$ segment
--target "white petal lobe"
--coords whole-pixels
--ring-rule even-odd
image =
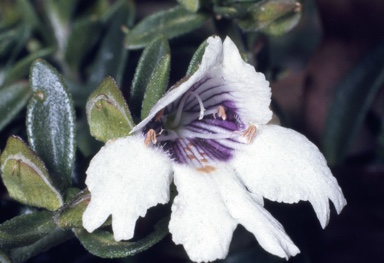
[[[253,233],[261,246],[270,253],[286,259],[299,253],[299,249],[294,244],[286,233],[282,225],[266,210],[256,201],[252,197],[252,196],[241,183],[234,172],[222,168],[215,178],[216,184],[220,190],[223,199],[230,213],[235,220],[242,225],[249,231]]]
[[[255,68],[248,63],[244,62],[236,46],[228,36],[223,43],[223,61],[222,74],[227,86],[235,87],[231,93],[238,97],[238,106],[241,106],[239,114],[242,118],[246,118],[248,122],[259,125],[268,123],[272,117],[272,112],[269,108],[271,100],[271,90],[268,82],[263,74],[255,71]]]
[[[233,165],[241,177],[241,179],[250,191],[258,193],[271,200],[281,202],[293,203],[303,200],[310,201],[322,226],[326,226],[330,216],[329,199],[333,202],[338,214],[347,203],[340,188],[335,178],[333,177],[324,157],[315,145],[309,141],[306,137],[292,130],[275,125],[267,125],[260,131],[256,135],[249,147],[243,152],[239,152],[231,163]]]
[[[147,209],[160,203],[165,203],[169,201],[169,186],[172,179],[172,173],[170,161],[167,155],[159,150],[145,146],[143,136],[130,136],[108,142],[98,153],[92,160],[88,169],[86,183],[91,193],[91,201],[83,216],[83,225],[90,233],[101,225],[109,215],[112,215],[112,226],[115,240],[119,241],[129,239],[133,237],[135,224],[138,217],[146,214]]]
[[[214,177],[219,174],[209,174],[197,172],[195,169],[182,165],[175,165],[174,169],[175,173],[175,183],[177,187],[178,193],[173,203],[171,220],[169,226],[173,241],[177,244],[182,244],[191,260],[198,262],[206,262],[225,258],[228,252],[229,247],[233,232],[237,224],[230,215],[222,199],[218,188],[216,187]]]

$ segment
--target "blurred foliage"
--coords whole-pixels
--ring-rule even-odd
[[[1,219],[7,221],[0,225],[0,259],[4,262],[21,262],[73,237],[72,229],[86,250],[101,257],[124,257],[147,249],[165,237],[167,232],[163,211],[144,222],[153,232],[138,231],[142,239],[124,243],[113,241],[108,224],[101,230],[91,234],[81,228],[81,216],[89,200],[89,193],[84,188],[85,171],[90,159],[107,140],[128,135],[134,124],[147,116],[149,110],[171,85],[184,76],[192,74],[197,69],[206,45],[205,39],[211,35],[230,36],[242,51],[245,58],[273,81],[285,74],[287,50],[299,46],[299,56],[308,56],[316,46],[320,33],[298,22],[314,16],[309,7],[313,1],[277,0],[193,0],[159,1],[161,8],[148,11],[154,2],[126,0],[97,0],[93,1],[65,0],[46,1],[40,0],[0,0],[0,140],[2,176],[7,192],[2,188]],[[337,88],[337,92],[328,113],[328,120],[324,133],[324,151],[329,162],[334,165],[342,164],[368,112],[373,100],[384,82],[383,45],[381,44],[349,73]],[[259,245],[249,242],[252,249],[244,249],[234,241],[231,254],[225,262],[282,262],[259,249]],[[375,122],[380,127],[377,138],[380,148],[377,160],[382,163],[384,159],[384,131],[382,118]],[[167,249],[157,253],[185,259],[185,253],[181,250],[171,251]],[[303,250],[303,256],[296,257],[295,262],[310,262]],[[279,104],[274,108],[284,121],[284,112],[278,112]],[[298,25],[298,31],[286,34]],[[79,247],[79,243],[69,243],[74,247]],[[77,249],[78,254],[88,253]],[[21,203],[14,203],[9,196]],[[285,124],[292,126],[288,119]]]

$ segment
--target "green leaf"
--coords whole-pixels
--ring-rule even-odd
[[[193,12],[197,12],[206,2],[205,0],[177,0],[179,4],[183,6],[186,9]]]
[[[6,147],[0,157],[1,168],[2,174],[2,178],[10,196],[14,199],[22,203],[33,206],[45,208],[51,210],[57,210],[63,203],[61,195],[55,188],[43,162],[39,158],[19,137],[11,136],[7,141]]]
[[[205,49],[208,45],[208,41],[204,41],[198,48],[195,52],[192,58],[188,67],[186,75],[191,75],[197,71],[202,60],[205,50]]]
[[[34,94],[29,102],[27,112],[27,130],[29,142],[32,148],[40,157],[45,163],[56,185],[62,190],[71,184],[71,178],[74,164],[75,154],[75,115],[71,95],[68,93],[66,85],[60,74],[51,66],[43,60],[39,59],[34,62],[31,68],[30,80],[32,89]]]
[[[76,235],[84,247],[92,254],[102,258],[121,258],[134,255],[143,251],[149,248],[164,238],[168,233],[168,219],[162,219],[155,227],[155,231],[150,234],[146,237],[136,242],[116,242],[110,232],[98,230],[95,231],[91,234],[83,229],[76,229],[75,232]]]
[[[237,19],[236,21],[241,28],[246,31],[258,31],[260,30],[265,33],[272,35],[280,35],[287,32],[297,25],[301,17],[301,5],[298,1],[294,0],[273,0],[269,1],[257,3],[248,8],[247,13],[244,17]]]
[[[1,55],[8,53],[10,49],[11,49],[14,43],[17,38],[18,32],[17,30],[6,30],[8,31],[1,32],[0,35],[0,54],[3,54]],[[0,82],[1,84],[1,80]]]
[[[15,81],[15,80],[19,80],[27,76],[29,72],[32,62],[39,58],[42,58],[52,54],[55,50],[52,48],[45,48],[47,49],[40,50],[35,52],[20,60],[15,64],[11,67],[9,71],[5,73],[6,75],[4,81],[4,85],[7,85]]]
[[[56,226],[53,220],[52,213],[47,211],[41,211],[15,217],[7,221],[0,225],[0,247],[4,249],[10,249],[23,246],[29,245],[35,242],[48,234],[56,228]]]
[[[89,85],[92,90],[107,76],[110,76],[115,79],[118,84],[121,84],[123,65],[124,67],[128,54],[128,50],[125,49],[123,43],[125,34],[121,31],[121,26],[126,24],[133,19],[133,8],[131,4],[125,0],[124,1],[120,1],[115,4],[118,8],[111,15],[111,19],[106,28],[106,32],[103,38],[99,49],[97,52],[95,60],[90,70]]]
[[[17,29],[17,35],[15,41],[13,42],[14,44],[11,51],[9,51],[9,57],[6,63],[6,64],[5,68],[8,70],[15,64],[22,52],[31,36],[32,31],[30,26],[27,24],[21,24]]]
[[[70,18],[76,5],[77,0],[56,0],[54,1],[43,1],[42,3],[44,6],[45,12],[48,16],[50,23],[50,27],[52,28],[52,32],[55,38],[58,48],[58,55],[61,59],[64,55],[68,39],[68,35],[70,31],[69,28],[69,24]]]
[[[169,39],[185,34],[198,28],[204,24],[208,20],[209,16],[204,13],[195,13],[187,10],[180,6],[148,16],[134,27],[127,35],[125,41],[126,46],[130,49],[137,49],[142,48],[149,44],[159,34],[163,34]]]
[[[82,220],[82,216],[85,210],[89,203],[91,196],[89,190],[85,190],[78,193],[55,213],[55,216],[54,216],[56,224],[62,229],[83,228]]]
[[[27,24],[33,28],[38,28],[40,24],[40,21],[30,1],[18,0],[17,0],[18,10],[22,16],[22,17],[24,21],[23,22]]]
[[[99,37],[101,30],[101,22],[92,16],[75,22],[73,26],[67,42],[65,54],[65,58],[68,64],[74,73],[78,72],[80,64],[87,53],[97,41]]]
[[[31,95],[31,91],[27,82],[20,82],[9,86],[0,87],[0,131],[8,124],[12,121],[17,114],[24,108],[26,104]]]
[[[166,90],[168,85],[170,70],[170,55],[168,54],[161,59],[154,70],[150,79],[144,95],[143,104],[142,102],[141,119],[146,118],[152,108],[158,101],[162,97]]]
[[[86,108],[88,121],[90,128],[91,135],[100,141],[105,142],[111,139],[127,136],[133,127],[134,125],[129,109],[121,92],[114,81],[111,77],[107,77],[91,95],[87,101]]]
[[[30,245],[13,249],[8,252],[10,258],[13,263],[20,263],[24,262],[28,259],[39,254],[43,251],[45,251],[55,246],[64,242],[73,237],[73,233],[70,231],[64,231],[60,228],[56,228],[47,235],[46,235],[34,243]]]
[[[323,148],[324,154],[329,163],[333,165],[340,163],[344,158],[360,129],[369,108],[372,103],[375,96],[384,82],[384,45],[382,42],[378,47],[368,54],[345,78],[338,86],[332,103],[328,111],[325,130],[323,140]]]
[[[134,113],[140,116],[140,112],[142,104],[147,87],[154,72],[158,66],[160,62],[166,55],[170,55],[170,50],[169,45],[167,39],[163,35],[159,35],[145,48],[142,54],[138,63],[132,83],[131,92],[130,105]]]
[[[214,8],[213,10],[216,15],[222,16],[229,19],[232,19],[241,17],[245,15],[245,11],[244,8],[239,8],[232,6],[223,6],[225,7],[219,6],[214,6]]]

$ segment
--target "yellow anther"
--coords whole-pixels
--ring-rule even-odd
[[[257,126],[251,125],[243,132],[242,136],[247,138],[247,143],[250,143],[255,135],[257,130],[256,127]]]
[[[157,137],[155,130],[151,129],[147,132],[146,137],[144,141],[145,145],[147,146],[152,142],[154,144],[158,143],[157,142],[157,140],[156,135]]]
[[[218,116],[224,120],[226,120],[227,117],[224,107],[220,105],[217,110],[217,112]]]

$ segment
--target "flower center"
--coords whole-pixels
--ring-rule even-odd
[[[256,127],[252,125],[246,125],[237,114],[238,110],[229,93],[207,92],[206,88],[202,92],[198,92],[199,88],[210,79],[205,79],[196,84],[181,97],[157,113],[155,117],[144,127],[143,131],[145,135],[145,144],[148,145],[152,144],[160,147],[169,154],[172,159],[177,162],[194,166],[198,171],[209,173],[215,170],[215,163],[227,161],[233,157],[234,150],[251,141],[256,131]]]

